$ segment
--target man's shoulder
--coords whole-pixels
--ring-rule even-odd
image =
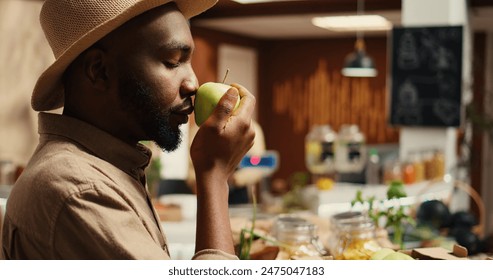
[[[16,187],[24,189],[29,192],[38,193],[41,195],[57,195],[66,196],[90,187],[94,184],[94,173],[98,172],[97,166],[101,160],[82,149],[75,144],[68,142],[52,142],[38,148],[16,183]]]
[[[70,156],[73,154],[69,145],[64,146],[60,145],[53,147],[49,145],[40,145],[33,155],[30,161],[16,182],[9,196],[7,206],[7,211],[13,222],[25,230],[28,224],[43,226],[35,220],[43,220],[48,222],[44,226],[50,226],[53,215],[61,206],[64,200],[87,185],[84,175],[79,171],[80,162],[76,157]],[[29,215],[25,214],[27,209],[37,209]],[[58,151],[54,150],[58,147]]]
[[[30,161],[16,182],[8,199],[7,210],[15,221],[20,225],[36,221],[30,221],[35,217],[47,221],[52,221],[54,216],[60,210],[70,197],[96,188],[96,185],[101,185],[101,180],[97,181],[98,176],[97,161],[94,156],[87,154],[75,145],[68,142],[66,143],[49,143],[45,145],[40,145],[33,155]],[[28,216],[22,214],[26,208],[37,209],[35,214]]]
[[[65,142],[67,143],[49,143],[37,151],[33,156],[25,170],[25,174],[33,176],[41,180],[50,182],[54,179],[68,179],[79,180],[75,183],[79,184],[84,182],[80,182],[86,176],[86,172],[84,170],[93,165],[97,159],[73,143]]]

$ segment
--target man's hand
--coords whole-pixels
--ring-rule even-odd
[[[253,145],[255,134],[254,128],[251,124],[251,119],[255,104],[255,98],[248,90],[238,84],[232,84],[233,88],[226,93],[219,102],[211,116],[200,127],[193,141],[191,148],[191,156],[197,176],[211,173],[226,180],[231,176],[241,160],[246,153]],[[237,98],[240,98],[240,104],[238,108],[233,111]]]
[[[251,120],[255,104],[255,97],[241,85],[233,84],[231,89],[222,97],[211,116],[201,125],[192,143],[190,152],[196,175],[197,198],[196,252],[205,249],[218,249],[234,255],[234,249],[228,210],[228,178],[232,175],[242,158],[253,145],[255,131]],[[240,106],[234,110],[238,98],[240,98]]]

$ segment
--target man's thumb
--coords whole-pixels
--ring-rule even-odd
[[[216,121],[222,122],[223,121],[225,122],[232,114],[234,110],[237,103],[239,97],[239,93],[237,89],[232,87],[222,96],[214,110],[213,114],[214,118],[218,118]]]

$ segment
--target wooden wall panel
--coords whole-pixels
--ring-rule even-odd
[[[398,130],[388,126],[386,114],[387,106],[387,38],[366,38],[367,53],[375,60],[379,74],[376,78],[349,78],[341,76],[340,70],[343,65],[345,56],[353,50],[355,40],[351,38],[344,39],[310,40],[280,41],[265,42],[260,49],[259,98],[259,121],[264,129],[267,147],[279,151],[281,159],[280,168],[275,177],[287,178],[294,172],[307,170],[304,163],[304,138],[314,124],[329,124],[337,132],[342,124],[358,124],[370,143],[398,143]]]

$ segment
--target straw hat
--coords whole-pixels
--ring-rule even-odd
[[[203,12],[213,6],[218,0],[46,0],[40,14],[41,25],[56,59],[52,65],[42,73],[35,86],[32,96],[32,108],[37,111],[48,111],[62,107],[64,100],[64,91],[61,78],[65,70],[72,61],[86,49],[121,25],[134,17],[154,8],[170,2],[175,2],[182,13],[188,19]]]

